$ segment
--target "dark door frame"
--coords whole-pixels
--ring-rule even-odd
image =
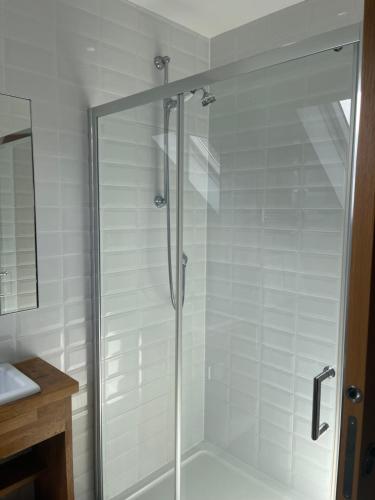
[[[366,476],[363,472],[363,464],[369,445],[375,442],[375,281],[374,231],[375,211],[375,0],[365,0],[364,22],[362,47],[361,103],[356,174],[355,196],[352,231],[352,249],[349,279],[346,354],[344,376],[344,386],[337,493],[336,499],[375,500],[375,463],[373,473]],[[359,387],[363,398],[355,404],[345,393],[350,386]],[[355,429],[355,435],[350,439],[351,429]]]

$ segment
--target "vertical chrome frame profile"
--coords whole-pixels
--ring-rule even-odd
[[[177,203],[176,212],[176,296],[175,319],[175,500],[180,500],[181,496],[181,481],[182,431],[182,332],[183,310],[183,236],[183,196],[184,184],[183,180],[184,176],[184,94],[182,93],[177,95],[177,157],[176,180],[176,199]]]
[[[93,311],[92,316],[93,340],[93,354],[94,358],[93,362],[94,404],[94,464],[95,499],[100,500],[104,499],[103,475],[103,454],[102,431],[102,372],[101,317],[101,300],[100,257],[101,253],[100,238],[100,194],[99,190],[98,131],[98,117],[91,108],[89,111],[89,139],[91,198],[91,234],[92,256],[92,282],[91,286],[92,292]]]
[[[100,227],[99,208],[100,204],[98,150],[98,120],[102,117],[117,113],[177,95],[178,103],[178,159],[177,178],[176,287],[178,295],[175,320],[176,346],[175,373],[175,468],[176,472],[175,483],[175,500],[181,500],[181,459],[182,379],[182,277],[183,219],[183,190],[184,94],[191,90],[287,62],[299,59],[338,47],[358,43],[361,38],[361,24],[354,25],[307,39],[289,46],[278,48],[177,81],[108,103],[94,107],[89,110],[89,133],[91,185],[92,266],[93,272],[92,294],[93,300],[93,348],[94,357],[93,364],[95,417],[94,428],[95,464],[95,499],[100,500],[104,499],[103,480],[103,466],[102,409],[103,396],[102,389],[102,335],[101,330]],[[340,331],[345,333],[345,327],[347,303],[347,287],[350,258],[352,214],[354,198],[356,147],[358,136],[358,116],[352,132],[352,149],[351,156],[352,174],[350,180],[350,200],[349,215],[345,240],[346,248],[343,282],[342,303],[343,313],[341,314],[343,325]],[[342,393],[342,373],[344,369],[344,355],[345,335],[343,335],[338,357],[338,398],[336,436],[338,436],[341,415]],[[337,439],[333,472],[337,471],[338,449],[339,443]],[[360,90],[360,79],[355,84]],[[359,112],[357,107],[356,117]]]

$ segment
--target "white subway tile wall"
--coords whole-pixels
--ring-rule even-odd
[[[88,164],[87,108],[161,84],[163,76],[153,67],[153,57],[161,52],[171,55],[171,79],[181,78],[207,69],[209,65],[209,40],[119,0],[0,0],[0,91],[32,99],[34,134],[40,306],[38,310],[0,317],[0,361],[11,361],[35,355],[41,356],[80,381],[80,393],[73,399],[75,488],[77,500],[93,499],[92,398],[92,314],[91,297],[89,169]],[[108,349],[118,349],[114,343],[108,345]]]
[[[314,444],[311,439],[312,380],[327,364],[337,366],[342,332],[340,328],[340,305],[343,270],[345,214],[348,206],[349,118],[345,114],[345,103],[352,98],[353,64],[353,49],[349,47],[339,52],[331,51],[210,86],[217,99],[210,112],[210,145],[219,163],[211,172],[213,204],[209,204],[207,219],[207,268],[205,438],[246,463],[287,486],[292,498],[330,499],[336,402],[336,380],[325,383],[321,416],[332,428]]]

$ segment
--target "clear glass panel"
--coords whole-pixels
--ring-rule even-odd
[[[312,380],[329,364],[340,374],[342,366],[344,271],[345,266],[350,174],[350,127],[355,57],[353,47],[346,47],[339,51],[330,51],[212,85],[209,90],[217,101],[202,109],[198,93],[186,105],[185,128],[185,251],[189,257],[184,312],[183,351],[183,441],[182,500],[334,500],[338,408],[338,378],[323,383],[321,417],[331,428],[315,442],[311,440]]]
[[[164,118],[163,101],[150,104],[101,118],[98,126],[99,168],[101,319],[102,416],[104,495],[105,499],[122,498],[148,499],[148,490],[139,496],[138,492],[152,480],[169,471],[168,479],[158,490],[164,500],[174,500],[174,411],[175,407],[174,354],[175,317],[170,298],[167,259],[166,207],[155,207],[155,195],[163,195],[164,133]],[[175,207],[175,112],[173,108],[170,115],[170,145],[168,153],[170,158],[171,206]],[[175,245],[175,208],[172,213],[172,241]]]

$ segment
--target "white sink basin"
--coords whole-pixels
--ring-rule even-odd
[[[40,386],[9,363],[0,363],[0,405],[40,392]]]

